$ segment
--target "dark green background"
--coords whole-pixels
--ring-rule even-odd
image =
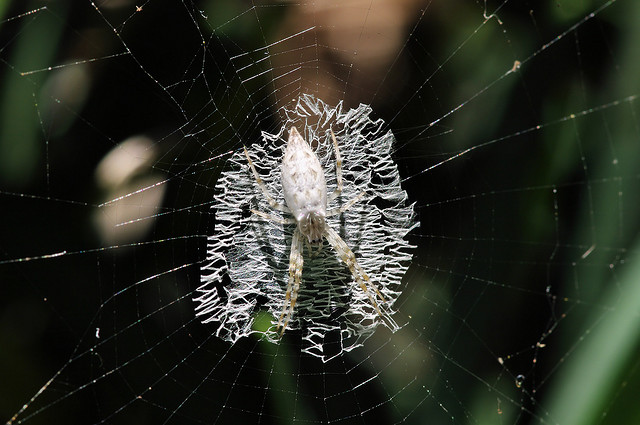
[[[268,74],[245,83],[240,69],[245,63],[253,75],[268,69],[257,50],[274,40],[292,4],[210,0],[202,3],[149,1],[137,15],[132,5],[109,10],[99,1],[100,15],[89,1],[9,2],[0,4],[0,418],[7,421],[53,377],[52,381],[18,418],[27,423],[291,423],[337,422],[342,423],[492,423],[629,424],[638,422],[640,283],[638,264],[640,125],[638,3],[631,1],[487,2],[499,17],[483,24],[484,3],[435,1],[414,17],[398,59],[376,91],[357,101],[370,104],[397,137],[395,157],[422,224],[411,237],[418,249],[405,279],[400,314],[409,324],[393,337],[381,331],[362,348],[326,364],[299,354],[299,335],[287,335],[278,347],[249,337],[232,346],[216,338],[193,317],[192,293],[199,284],[200,266],[206,257],[206,236],[216,230],[211,204],[215,179],[224,165],[223,153],[259,140],[260,131],[278,126]],[[95,185],[94,170],[100,159],[121,141],[137,133],[156,139],[159,155],[143,174],[168,177],[166,197],[150,234],[131,245],[105,246],[91,221],[105,195]],[[83,103],[48,96],[49,66],[77,67],[80,59],[98,59],[87,64],[93,81]],[[508,73],[516,60],[523,63],[518,71]],[[56,258],[36,257],[67,252]]]

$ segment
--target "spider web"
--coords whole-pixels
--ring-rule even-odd
[[[390,156],[394,139],[390,131],[382,132],[383,120],[372,121],[369,116],[372,110],[365,105],[343,112],[341,103],[334,109],[310,95],[302,95],[291,110],[283,109],[286,118],[278,134],[262,133],[263,146],[257,147],[256,165],[271,172],[264,179],[265,184],[278,199],[283,199],[279,170],[285,146],[281,141],[292,127],[305,128],[305,141],[315,148],[316,154],[324,166],[335,163],[330,140],[331,126],[335,124],[339,139],[349,141],[340,153],[342,178],[345,182],[339,199],[358,200],[339,216],[327,216],[327,225],[341,230],[348,245],[357,247],[360,266],[375,273],[370,276],[384,303],[374,307],[369,297],[337,261],[336,255],[326,249],[315,253],[304,269],[305,280],[296,303],[296,317],[287,325],[289,329],[304,329],[304,339],[308,345],[302,350],[327,361],[359,346],[374,332],[380,322],[394,332],[399,329],[393,318],[393,305],[400,294],[400,284],[414,248],[404,238],[416,225],[412,206],[408,204],[406,192],[401,189],[397,169]],[[270,211],[267,199],[255,202],[256,179],[248,169],[246,155],[238,150],[229,161],[234,168],[223,172],[217,183],[214,205],[218,226],[209,238],[207,262],[203,267],[203,283],[198,289],[196,316],[203,316],[202,323],[217,322],[215,335],[232,342],[256,332],[265,331],[252,328],[261,297],[273,318],[278,318],[287,303],[285,293],[289,276],[289,255],[292,233],[275,221],[254,220],[249,210]],[[273,342],[279,342],[276,322],[276,330],[270,329],[265,334]],[[329,183],[336,188],[335,176]]]
[[[0,285],[3,297],[0,312],[0,419],[10,423],[441,423],[569,424],[638,422],[640,292],[638,263],[640,126],[638,118],[638,2],[627,1],[356,1],[334,2],[148,1],[137,5],[127,0],[92,2],[0,3]],[[295,327],[279,341],[264,336],[283,302],[283,284],[261,277],[255,284],[274,288],[255,303],[274,307],[252,310],[241,334],[225,339],[213,322],[202,323],[196,300],[204,277],[217,273],[223,287],[234,279],[208,256],[207,242],[221,230],[220,190],[242,192],[244,180],[232,181],[229,172],[242,162],[242,145],[251,146],[257,166],[274,168],[292,109],[306,98],[343,111],[363,111],[392,142],[390,154],[401,188],[420,223],[404,239],[412,254],[400,274],[388,277],[397,327],[345,328],[354,339],[344,346],[341,337],[326,337],[322,346],[342,347],[326,353],[311,349],[300,322],[317,323],[303,301]],[[372,236],[370,226],[346,212],[333,223],[369,271],[387,264],[394,254],[384,249],[360,250],[359,237]],[[248,210],[240,218],[256,225],[250,233],[265,232],[263,240],[280,240],[268,250],[233,244],[240,256],[260,255],[262,270],[280,273],[288,231],[252,221]],[[374,151],[358,161],[358,145],[337,131],[353,191]],[[330,141],[310,123],[304,137],[316,134],[331,191],[334,184]],[[309,273],[306,303],[313,303],[314,284],[348,295],[347,286],[319,280]],[[340,327],[343,310],[362,301],[343,296],[325,323]],[[260,168],[261,175],[277,194],[277,170]],[[382,197],[353,207],[389,210]],[[251,201],[267,210],[251,180]]]

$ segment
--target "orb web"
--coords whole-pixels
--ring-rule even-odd
[[[325,171],[330,191],[336,187],[335,160],[330,134],[331,129],[337,138],[343,163],[344,190],[329,208],[338,207],[365,192],[361,199],[341,214],[327,218],[327,224],[336,230],[356,254],[357,259],[385,299],[380,316],[326,240],[323,249],[312,257],[306,249],[301,287],[293,318],[287,329],[302,331],[303,351],[326,360],[359,346],[382,324],[394,333],[399,327],[394,318],[394,304],[401,292],[401,282],[411,259],[412,246],[405,236],[418,225],[413,208],[400,184],[398,170],[391,156],[395,139],[382,120],[371,119],[372,107],[362,104],[356,109],[344,108],[341,102],[334,108],[311,95],[303,95],[289,108],[282,108],[283,123],[277,133],[262,132],[262,141],[250,146],[250,154],[271,194],[278,200],[283,199],[280,177],[280,164],[288,131],[293,125],[302,130],[304,139],[314,148]],[[216,185],[216,193],[212,207],[215,211],[216,225],[214,233],[208,238],[207,261],[203,268],[202,284],[196,291],[196,314],[220,338],[233,342],[252,333],[264,333],[271,342],[279,341],[275,326],[285,301],[291,240],[295,226],[268,221],[250,213],[251,209],[271,211],[250,170],[243,152],[239,150],[229,159],[229,168],[223,172]],[[272,326],[265,330],[254,326],[254,318],[261,309],[270,313]]]
[[[573,424],[637,423],[640,284],[639,206],[640,110],[638,79],[639,2],[620,0],[521,2],[515,0],[287,2],[195,1],[48,1],[44,5],[16,0],[0,2],[0,379],[0,423],[121,424],[332,423]],[[375,246],[373,256],[362,245],[373,224],[358,214],[379,208],[384,221],[408,204],[395,204],[368,185],[391,185],[390,175],[367,144],[393,131],[391,152],[420,225],[408,233],[408,270],[386,288],[399,294],[386,313],[399,327],[371,315],[378,326],[369,337],[361,329],[372,322],[348,314],[362,295],[328,245],[320,258],[306,258],[302,281],[308,304],[296,307],[293,326],[277,344],[269,330],[280,311],[292,228],[253,218],[251,208],[272,214],[239,152],[246,144],[272,194],[279,196],[279,165],[288,125],[295,123],[321,157],[331,191],[335,186],[335,161],[328,131],[334,129],[351,177],[344,184],[368,187],[368,196],[331,222],[378,286],[388,271],[375,268],[398,253]],[[368,115],[362,139],[350,139],[338,115]],[[314,315],[340,330],[309,334],[309,318]],[[255,269],[234,267],[232,259],[262,258]],[[244,272],[251,286],[242,293],[230,274]],[[315,261],[333,281],[318,289]],[[208,313],[196,316],[197,299],[209,295]],[[222,221],[219,207],[240,209],[232,220]],[[226,248],[207,260],[207,243]],[[234,239],[244,231],[256,238],[247,245]],[[246,204],[236,204],[221,190],[232,191]],[[232,288],[238,291],[233,308],[227,308]],[[337,207],[351,199],[345,194],[329,207]],[[104,175],[103,161],[118,167]],[[201,280],[217,271],[219,279]]]

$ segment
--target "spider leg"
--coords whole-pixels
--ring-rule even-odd
[[[342,206],[338,208],[333,208],[326,211],[326,216],[328,217],[329,216],[338,215],[347,210],[352,206],[364,196],[366,192],[364,190],[348,202]]]
[[[280,336],[282,336],[292,316],[297,299],[303,267],[303,245],[301,231],[296,227],[292,240],[291,246],[289,266],[289,279],[283,308],[277,326],[276,331],[280,330],[281,326]],[[282,322],[284,317],[284,325]]]
[[[347,265],[356,281],[360,287],[367,296],[378,314],[378,315],[383,316],[375,299],[375,295],[377,295],[383,303],[385,300],[381,293],[371,281],[366,273],[357,262],[353,252],[336,232],[328,226],[325,226],[324,235],[328,241],[333,247],[343,262]],[[369,288],[372,288],[375,293],[373,296]]]
[[[262,212],[263,211],[253,210],[252,208],[251,212],[261,217],[266,220],[271,221],[282,224],[295,224],[296,222],[294,218],[283,218],[266,213]]]
[[[331,128],[330,130],[333,143],[336,160],[336,172],[337,188],[328,196],[327,201],[330,202],[340,195],[342,191],[343,187],[342,176],[342,162],[337,142],[334,134]]]
[[[270,195],[262,179],[259,175],[254,165],[249,156],[247,149],[243,145],[244,152],[251,170],[264,196],[268,202],[271,207],[277,210],[284,212],[290,212],[287,206],[283,204],[276,202],[274,198]]]

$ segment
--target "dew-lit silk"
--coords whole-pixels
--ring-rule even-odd
[[[224,340],[234,342],[253,333],[261,333],[269,342],[278,343],[280,336],[276,329],[287,301],[286,293],[290,280],[291,253],[301,254],[295,233],[305,234],[301,239],[327,245],[324,249],[304,252],[304,268],[300,258],[294,261],[293,269],[301,268],[301,280],[293,314],[286,313],[287,331],[302,331],[302,351],[326,361],[359,346],[372,335],[378,326],[384,326],[395,333],[403,324],[396,324],[395,303],[402,290],[402,279],[411,260],[414,247],[404,238],[417,224],[413,207],[401,185],[397,167],[391,156],[396,140],[381,119],[371,119],[372,108],[364,104],[352,109],[329,105],[311,95],[302,96],[283,110],[282,124],[275,133],[262,132],[262,140],[247,144],[248,154],[255,164],[260,179],[275,202],[286,204],[291,213],[273,207],[262,191],[242,149],[233,154],[217,182],[212,206],[216,217],[215,231],[208,237],[207,260],[202,268],[202,281],[195,294],[195,313],[213,334]],[[337,159],[331,132],[335,135],[340,153],[343,186],[339,197],[326,196],[337,188]],[[372,291],[364,291],[361,284],[365,274],[380,294],[377,306],[372,303]],[[273,318],[268,328],[257,326],[255,320],[261,310]],[[278,219],[270,220],[247,212],[260,211]],[[356,198],[355,203],[338,214],[328,213],[340,209]],[[300,144],[291,157],[289,151],[293,144]],[[384,199],[384,208],[377,207],[376,199]],[[359,283],[353,274],[362,278]]]

